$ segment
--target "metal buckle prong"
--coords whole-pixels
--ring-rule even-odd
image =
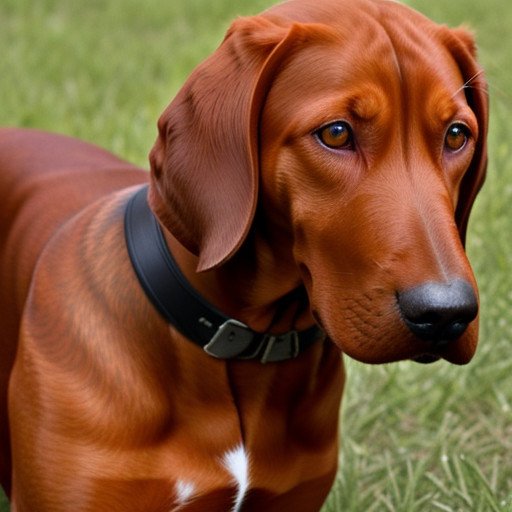
[[[264,342],[266,342],[266,346],[262,356],[260,360],[263,364],[267,363],[271,354],[273,346],[274,346],[276,340],[276,336],[272,335],[269,335],[265,337]]]
[[[277,362],[295,358],[300,354],[300,346],[298,333],[295,331],[291,331],[281,335],[266,335],[264,338],[265,348],[260,361],[264,364],[268,362]]]

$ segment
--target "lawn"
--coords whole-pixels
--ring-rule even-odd
[[[512,74],[510,63],[512,52],[512,4],[507,0],[410,0],[410,4],[439,22],[451,25],[468,24],[477,33],[482,61],[490,84],[492,114],[491,119],[489,177],[474,210],[468,238],[468,249],[481,289],[481,340],[478,354],[470,365],[457,368],[446,363],[424,366],[408,363],[371,367],[348,361],[349,378],[342,411],[343,448],[340,455],[341,469],[324,512],[512,511],[512,360],[511,354],[512,268]],[[271,3],[267,0],[144,0],[92,0],[84,3],[58,0],[1,0],[0,5],[0,125],[30,126],[69,134],[97,143],[134,162],[146,166],[146,156],[156,136],[155,120],[193,67],[218,45],[230,19],[237,15],[255,13]],[[0,512],[8,508],[0,496]]]

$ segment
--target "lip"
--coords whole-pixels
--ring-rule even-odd
[[[426,353],[419,356],[414,357],[412,360],[420,364],[431,364],[440,360],[441,358],[440,356]]]

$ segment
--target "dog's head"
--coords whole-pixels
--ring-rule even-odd
[[[159,120],[159,136],[150,156],[152,172],[150,202],[162,222],[185,247],[198,256],[198,271],[205,271],[224,264],[237,253],[251,230],[262,224],[292,243],[293,262],[308,292],[312,311],[331,339],[353,357],[370,363],[402,359],[443,357],[458,364],[470,360],[477,343],[477,292],[474,278],[463,249],[469,213],[485,176],[488,103],[485,80],[477,63],[473,38],[464,30],[439,26],[406,7],[384,0],[333,1],[291,0],[258,16],[235,21],[218,50],[195,70]],[[431,326],[450,313],[449,327]]]

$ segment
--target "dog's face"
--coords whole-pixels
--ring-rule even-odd
[[[447,342],[433,344],[417,335],[407,326],[400,297],[429,283],[466,283],[476,303],[476,284],[463,247],[469,212],[484,175],[487,106],[482,75],[474,60],[472,43],[466,33],[440,27],[397,3],[364,1],[347,4],[295,0],[276,7],[264,16],[237,23],[219,50],[185,88],[161,119],[161,136],[152,153],[153,178],[153,204],[160,217],[187,247],[199,255],[202,270],[222,263],[235,254],[252,226],[257,203],[271,229],[285,240],[291,240],[293,258],[306,289],[314,315],[330,337],[346,353],[365,362],[386,362],[402,359],[443,357],[455,363],[467,363],[476,349],[478,326],[473,314],[463,334]],[[180,149],[176,142],[192,123],[200,131],[205,115],[224,141],[210,139],[200,158],[192,135]],[[221,213],[204,191],[213,181],[193,177],[195,172],[210,172],[220,184],[215,201],[234,201],[232,212]],[[229,97],[229,82],[215,83],[221,72],[231,78],[234,107],[218,101],[217,86]],[[208,103],[199,97],[214,94],[218,103]],[[238,225],[229,226],[234,215],[239,217]],[[234,53],[236,65],[225,65]],[[221,220],[207,227],[213,215]],[[187,187],[195,180],[193,196]],[[241,70],[243,64],[254,71]]]
[[[463,279],[476,286],[455,221],[461,182],[472,162],[479,133],[478,121],[466,98],[462,73],[453,58],[443,45],[415,27],[365,21],[366,31],[340,30],[316,39],[313,35],[308,46],[291,57],[275,79],[266,101],[262,116],[261,172],[264,198],[276,216],[285,216],[293,232],[295,258],[300,266],[315,315],[328,334],[343,350],[357,359],[380,362],[412,357],[431,350],[425,342],[415,337],[400,319],[396,294],[425,282],[439,282],[448,279]],[[458,362],[464,362],[474,353],[477,337],[477,325],[474,321],[455,345],[445,346],[437,353]]]

